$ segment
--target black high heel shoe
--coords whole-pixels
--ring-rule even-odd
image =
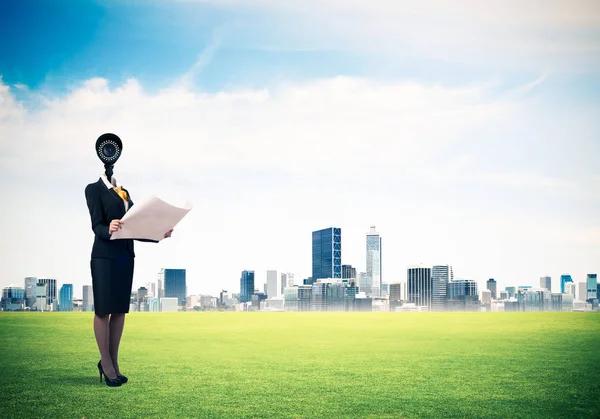
[[[101,361],[99,361],[98,364],[98,368],[100,376],[100,382],[102,382],[102,375],[104,375],[106,384],[109,386],[121,386],[122,382],[118,379],[120,378],[114,379],[110,379],[104,372],[102,368]]]
[[[117,378],[124,384],[128,382],[128,378],[126,376],[119,374],[118,373]]]

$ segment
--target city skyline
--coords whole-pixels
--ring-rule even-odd
[[[0,5],[0,36],[8,41],[0,61],[0,185],[6,197],[0,227],[7,239],[0,243],[1,287],[22,283],[25,276],[48,277],[73,285],[75,294],[91,282],[89,264],[93,235],[84,195],[85,185],[96,181],[104,170],[94,151],[95,140],[104,132],[115,132],[125,144],[114,174],[136,204],[152,194],[178,206],[189,199],[195,208],[163,243],[136,243],[134,287],[154,280],[161,267],[185,268],[189,293],[212,293],[238,287],[240,270],[252,268],[261,287],[267,270],[294,273],[297,283],[311,275],[311,232],[334,225],[343,231],[343,263],[366,273],[365,230],[374,224],[384,239],[381,270],[386,284],[405,277],[404,267],[417,263],[451,265],[457,278],[474,279],[482,290],[488,278],[496,278],[499,289],[507,285],[538,284],[540,276],[551,276],[553,289],[560,289],[559,276],[568,272],[577,282],[600,269],[600,169],[596,156],[600,155],[600,51],[595,35],[600,29],[600,7],[596,1],[552,2],[541,7],[535,2],[510,0],[478,9],[466,0],[449,4],[440,0],[420,2],[349,2],[203,1],[102,2],[89,0],[44,2],[25,0]]]

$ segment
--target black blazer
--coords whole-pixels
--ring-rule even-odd
[[[93,258],[113,258],[127,254],[135,258],[133,239],[126,239],[110,240],[109,225],[112,220],[116,219],[120,219],[126,214],[124,201],[117,193],[114,189],[108,189],[101,178],[97,182],[87,185],[85,189],[85,195],[91,219],[91,226],[95,236],[91,256]],[[133,205],[129,192],[123,188],[127,192],[128,198],[129,210]],[[142,239],[137,239],[140,241],[157,243],[158,241]]]

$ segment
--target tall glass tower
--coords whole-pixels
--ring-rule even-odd
[[[560,279],[561,289],[561,293],[566,293],[566,284],[569,283],[573,283],[573,279],[572,279],[571,275],[567,274],[563,274]]]
[[[366,264],[367,276],[371,278],[372,288],[372,297],[381,297],[381,285],[382,281],[381,272],[381,238],[376,231],[375,226],[371,226],[366,238]]]
[[[332,228],[334,227],[312,232],[312,279],[342,278],[341,257],[342,248],[341,247],[341,228]]]
[[[444,311],[446,307],[447,293],[448,283],[454,279],[452,267],[449,265],[433,265],[431,273],[431,308],[435,311]]]
[[[60,290],[59,295],[59,309],[61,312],[68,311],[73,311],[73,284],[63,284]]]
[[[178,306],[187,305],[186,284],[186,269],[164,269],[164,289],[165,297],[170,298],[178,298]]]
[[[240,302],[250,302],[251,297],[254,293],[254,271],[248,270],[243,270],[240,281]]]

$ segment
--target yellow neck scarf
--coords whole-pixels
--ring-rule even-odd
[[[128,200],[128,196],[126,191],[121,188],[123,187],[119,186],[114,188],[113,188],[122,199],[127,202]]]

